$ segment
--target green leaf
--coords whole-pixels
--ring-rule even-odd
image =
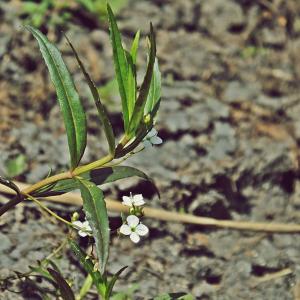
[[[110,34],[113,51],[114,65],[119,88],[119,92],[121,97],[124,122],[125,131],[127,131],[129,123],[128,100],[127,92],[128,65],[125,52],[122,45],[121,37],[116,21],[115,17],[111,8],[109,4],[107,4],[107,9],[110,26]]]
[[[88,274],[80,290],[78,297],[75,299],[78,300],[84,299],[84,298],[91,288],[93,283],[93,280],[90,274]]]
[[[142,85],[141,84],[139,95],[136,101],[132,117],[130,121],[129,128],[129,132],[131,136],[134,135],[135,132],[138,128],[143,117],[144,113],[144,109],[147,99],[151,83],[156,53],[156,46],[154,32],[152,24],[150,22],[150,46],[148,64],[145,76]]]
[[[9,159],[5,164],[6,171],[6,175],[10,178],[16,177],[17,176],[21,174],[26,170],[27,166],[26,160],[26,156],[22,154],[19,154],[19,155],[12,159]]]
[[[108,259],[110,235],[109,224],[107,213],[106,205],[102,191],[93,183],[87,180],[83,179],[77,178],[83,201],[83,208],[85,212],[88,221],[92,229],[93,235],[95,240],[97,256],[98,256],[100,273],[103,275],[105,271],[106,264]]]
[[[29,266],[30,270],[31,273],[35,273],[52,282],[54,282],[53,279],[53,278],[48,271],[47,271],[41,266]]]
[[[147,120],[147,124],[143,118],[135,134],[135,139],[130,144],[120,151],[117,149],[116,153],[115,158],[120,158],[134,150],[143,140],[147,133],[152,129],[155,122],[155,118],[157,114],[157,112],[160,106],[161,99],[159,99],[154,106],[152,110],[149,115],[150,117],[148,121]]]
[[[144,115],[146,115],[151,112],[154,108],[156,104],[160,99],[161,95],[161,74],[160,72],[158,63],[157,58],[155,60],[152,77],[149,92],[144,110]]]
[[[87,132],[86,125],[86,119],[82,104],[81,104],[80,99],[70,74],[65,64],[59,51],[56,46],[49,42],[46,36],[44,35],[38,30],[30,26],[25,26],[33,35],[37,39],[41,52],[49,71],[51,79],[56,89],[58,99],[61,109],[67,133],[72,169],[76,168],[78,165],[84,152],[86,145]]]
[[[106,299],[110,299],[110,298],[112,294],[113,288],[116,282],[119,278],[119,277],[121,274],[128,266],[124,266],[126,267],[121,268],[119,271],[114,274],[110,282],[108,283],[106,293]]]
[[[139,42],[140,35],[140,31],[139,30],[136,34],[131,47],[130,53],[126,51],[126,55],[128,66],[128,80],[127,84],[128,100],[128,107],[129,121],[131,119],[136,101],[137,93],[136,62],[138,46]]]
[[[136,176],[150,182],[158,194],[159,195],[158,189],[156,187],[154,181],[143,172],[133,167],[125,166],[115,166],[113,167],[108,167],[96,169],[87,172],[80,175],[83,178],[88,181],[90,181],[96,185],[100,185],[116,181],[122,179],[131,177]],[[39,197],[51,196],[56,195],[62,194],[79,188],[78,181],[71,179],[67,179],[59,182],[57,184],[51,191],[43,195],[39,195]]]
[[[115,139],[113,129],[107,112],[106,109],[102,103],[100,99],[100,95],[97,88],[89,75],[86,70],[75,49],[66,35],[65,36],[76,58],[81,70],[84,75],[89,87],[93,97],[95,104],[97,108],[100,119],[103,124],[105,133],[108,143],[111,155],[114,156],[115,150]]]
[[[140,31],[139,29],[135,35],[131,48],[130,52],[132,59],[134,65],[136,65],[137,56],[137,52],[139,43],[140,35]]]
[[[48,271],[56,282],[60,291],[61,297],[65,300],[75,300],[75,297],[73,292],[69,285],[59,272],[56,271],[56,270],[49,268],[47,268]]]
[[[86,254],[79,246],[76,242],[72,240],[68,240],[71,249],[84,268],[87,273],[92,277],[93,282],[95,285],[98,291],[103,295],[105,294],[105,281],[104,279],[99,272],[94,270],[94,266],[90,258],[88,258]]]
[[[136,99],[137,82],[136,81],[136,67],[133,63],[133,60],[130,53],[126,51],[125,51],[128,64],[127,82],[127,86],[128,104],[128,109],[129,119],[130,121],[133,112]]]

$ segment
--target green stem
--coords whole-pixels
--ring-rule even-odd
[[[90,163],[89,164],[77,167],[73,172],[68,171],[55,175],[46,178],[40,181],[21,191],[21,194],[25,195],[28,197],[29,194],[43,187],[61,180],[65,179],[69,179],[79,175],[83,173],[100,167],[113,160],[115,158],[110,154],[94,162]],[[0,210],[0,216],[1,216],[10,209],[12,208],[21,202],[22,201],[18,198],[19,199],[14,199],[10,201],[6,204],[1,207]]]
[[[80,300],[84,299],[84,298],[89,291],[92,286],[93,282],[93,280],[90,274],[88,274],[80,290],[79,295],[76,296],[76,300]]]
[[[52,257],[56,256],[59,252],[63,250],[63,248],[67,245],[68,241],[68,239],[65,239],[58,248],[57,248],[51,253],[47,256],[45,260],[47,261],[48,260],[52,259]]]
[[[81,166],[76,168],[72,173],[72,177],[77,176],[83,173],[100,167],[104,165],[113,160],[113,156],[109,154],[101,159],[93,162],[86,165]]]
[[[21,191],[22,194],[29,194],[47,185],[58,181],[64,179],[68,179],[72,178],[72,174],[69,172],[64,172],[44,179],[40,181]]]
[[[129,153],[125,156],[124,157],[119,159],[117,162],[109,164],[108,164],[104,167],[112,167],[120,165],[120,164],[128,159],[133,155],[137,154],[145,149],[145,147],[142,147],[142,148],[136,151],[133,151]]]
[[[59,216],[47,207],[41,202],[35,198],[30,195],[26,194],[28,195],[24,195],[28,198],[33,201],[44,210],[50,214],[50,215],[54,217],[58,220],[68,225],[68,226],[72,226],[73,228],[73,224],[70,222]]]

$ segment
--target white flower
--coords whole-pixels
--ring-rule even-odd
[[[140,241],[140,236],[144,236],[148,234],[149,230],[148,227],[141,223],[138,217],[134,215],[129,215],[126,220],[127,220],[127,224],[123,224],[120,228],[120,232],[125,235],[129,235],[132,242],[137,243]]]
[[[90,236],[92,232],[92,230],[90,226],[88,221],[84,221],[83,223],[80,221],[76,221],[72,222],[72,223],[77,230],[78,230],[78,234],[83,237],[86,237],[88,235]]]
[[[131,207],[136,207],[141,206],[145,204],[145,200],[144,202],[142,194],[132,195],[130,192],[130,196],[123,196],[122,199],[123,199],[122,204]]]
[[[157,135],[158,133],[155,128],[152,128],[145,137],[143,141],[144,147],[147,148],[151,146],[161,144],[163,142],[161,138],[158,136]]]

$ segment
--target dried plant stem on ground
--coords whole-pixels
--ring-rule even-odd
[[[196,224],[204,226],[209,226],[221,228],[228,228],[238,230],[275,233],[300,233],[300,224],[267,223],[261,222],[234,221],[228,220],[219,220],[212,218],[202,217],[186,214],[166,211],[161,209],[149,208],[144,208],[144,213],[146,217],[148,217],[164,221],[177,222],[191,224]],[[79,194],[73,193],[67,193],[67,194],[45,198],[48,201],[58,202],[63,204],[82,205],[82,200]],[[128,209],[118,201],[110,199],[106,199],[106,203],[108,211],[123,212],[128,212]],[[3,185],[0,185],[0,192],[11,194],[14,192]],[[22,190],[27,189],[30,185],[18,182],[14,183]]]

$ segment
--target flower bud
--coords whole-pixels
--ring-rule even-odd
[[[79,219],[79,215],[78,212],[74,212],[71,219],[71,222],[77,221]]]

